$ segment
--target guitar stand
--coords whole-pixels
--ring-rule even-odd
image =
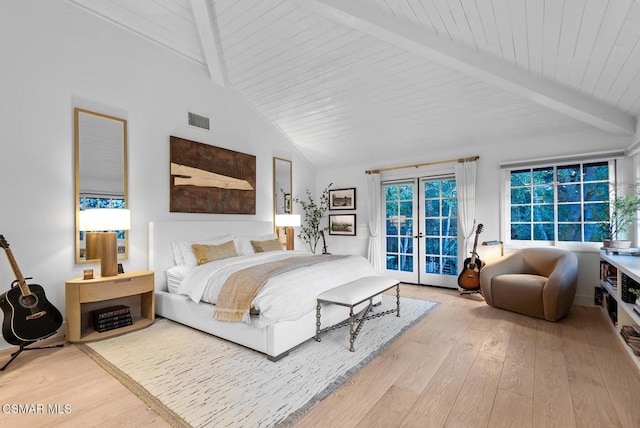
[[[475,290],[471,290],[461,289],[459,290],[460,294],[460,295],[473,294],[477,294],[475,293],[482,295],[482,292],[480,288],[479,288]]]
[[[63,347],[64,344],[53,345],[49,346],[44,346],[28,348],[28,346],[36,342],[27,342],[19,345],[19,349],[15,352],[11,354],[11,357],[8,362],[3,365],[0,369],[0,371],[4,371],[10,363],[14,361],[23,351],[38,350],[46,349]]]

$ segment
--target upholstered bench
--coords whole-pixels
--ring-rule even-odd
[[[396,316],[400,317],[400,282],[394,279],[382,277],[373,276],[371,277],[364,277],[327,291],[319,295],[317,299],[316,328],[316,341],[321,342],[320,334],[324,332],[348,325],[350,328],[350,351],[354,352],[354,342],[362,327],[364,321],[396,312]],[[334,304],[349,307],[350,311],[349,319],[341,323],[321,329],[321,310],[322,304]],[[392,309],[369,316],[367,316],[373,306],[373,298],[394,287],[396,287],[396,308]],[[362,312],[359,320],[354,314],[354,307],[369,300],[369,304],[366,309]],[[359,323],[354,331],[354,321]]]

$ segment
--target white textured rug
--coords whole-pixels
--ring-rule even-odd
[[[348,351],[348,327],[324,333],[320,344],[312,339],[292,350],[288,356],[277,362],[271,362],[262,354],[165,319],[159,319],[148,328],[110,339],[81,346],[85,351],[174,426],[221,427],[258,427],[291,426],[313,407],[377,355],[396,338],[430,312],[438,303],[401,297],[401,318],[393,314],[366,321],[355,343],[355,352]],[[374,313],[395,307],[395,296],[384,295],[382,305],[375,308]]]

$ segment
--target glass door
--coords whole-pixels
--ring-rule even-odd
[[[417,179],[383,183],[382,187],[384,202],[384,233],[383,250],[385,255],[384,272],[386,276],[393,277],[403,282],[457,288],[458,262],[457,209],[457,197],[455,179],[447,177],[434,179]]]
[[[458,288],[457,280],[458,272],[458,228],[456,183],[454,178],[444,178],[440,179],[423,179],[420,183],[420,206],[421,206],[419,223],[422,227],[423,236],[419,245],[420,255],[420,260],[423,261],[419,276],[420,284],[441,286],[451,288]]]
[[[415,180],[401,182],[383,183],[382,188],[385,212],[384,219],[384,228],[385,234],[383,244],[385,259],[383,269],[386,275],[408,283],[419,283],[419,277],[418,260],[415,242],[418,235],[414,227],[418,225],[414,217],[417,212],[417,184]]]

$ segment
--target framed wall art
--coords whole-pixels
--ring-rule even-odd
[[[329,210],[352,210],[356,209],[356,188],[347,188],[345,189],[339,189],[329,190]]]
[[[229,214],[256,214],[256,156],[171,136],[170,141],[170,212]]]
[[[329,235],[335,235],[356,236],[356,214],[339,214],[341,215],[329,214]]]

